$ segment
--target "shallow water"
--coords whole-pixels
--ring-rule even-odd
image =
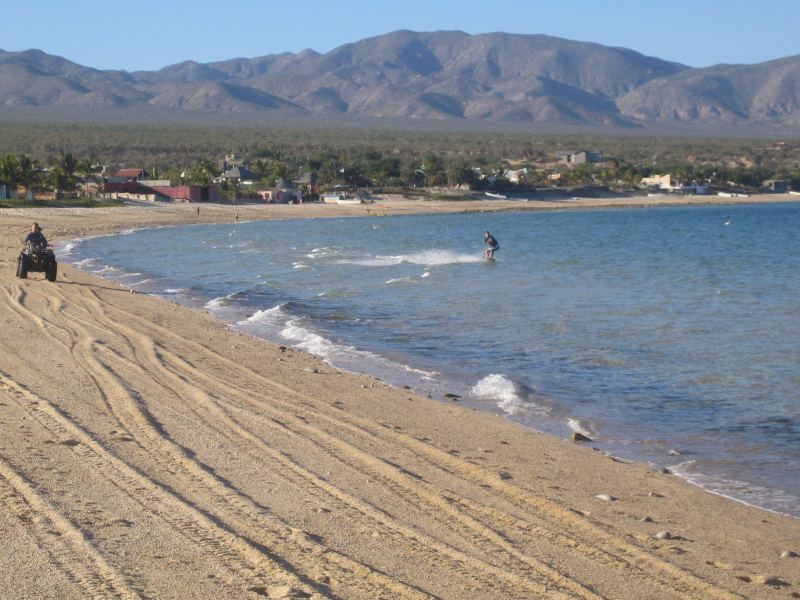
[[[562,436],[575,429],[591,436],[610,452],[667,466],[702,486],[758,505],[800,516],[800,241],[800,204],[770,205],[356,218],[244,223],[145,230],[114,237],[87,239],[61,251],[81,266],[134,287],[191,305],[206,307],[244,331],[315,352],[341,368],[367,372],[434,397],[456,392],[474,406],[502,412],[520,423]],[[483,230],[491,229],[502,245],[495,262],[481,260]]]

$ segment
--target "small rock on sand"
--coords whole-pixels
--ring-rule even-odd
[[[603,494],[598,494],[594,496],[597,499],[605,501],[615,501],[618,499],[617,498],[608,494],[602,493]]]
[[[649,523],[653,522],[652,518],[648,516],[645,516],[640,519],[641,522]]]
[[[306,367],[305,369],[304,367],[304,372],[311,373],[319,373],[319,370],[315,367]]]
[[[780,557],[783,558],[793,558],[800,557],[800,554],[794,551],[789,550],[785,550],[781,552]]]
[[[757,584],[766,585],[774,587],[785,587],[791,585],[777,577],[773,576],[759,575],[752,578],[752,582]]]
[[[271,599],[298,598],[307,598],[311,597],[311,594],[299,588],[287,585],[283,585],[281,586],[275,586],[267,590],[267,597]]]
[[[671,532],[667,531],[662,531],[657,533],[656,533],[654,537],[658,539],[664,539],[668,540],[673,538]]]
[[[574,442],[592,442],[593,440],[587,436],[578,432],[573,432],[570,437],[570,440]]]

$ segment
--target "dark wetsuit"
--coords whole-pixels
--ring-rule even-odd
[[[47,241],[44,235],[40,232],[31,232],[25,237],[24,243],[31,243],[34,245],[40,244],[47,247]]]
[[[499,250],[499,245],[496,239],[490,234],[485,240],[485,246],[493,252]]]

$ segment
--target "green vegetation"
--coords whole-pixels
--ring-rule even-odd
[[[13,199],[0,200],[0,208],[40,207],[47,207],[62,208],[69,207],[92,208],[100,208],[122,206],[122,201],[86,198],[70,198],[72,199],[50,200],[35,200]]]
[[[24,191],[34,188],[51,193],[56,199],[85,192],[91,179],[112,175],[121,167],[143,167],[151,178],[206,185],[221,173],[221,157],[232,154],[247,160],[250,168],[269,186],[280,178],[297,179],[303,172],[315,172],[323,186],[343,182],[353,186],[395,188],[419,195],[420,188],[457,187],[464,189],[506,191],[515,186],[503,178],[506,169],[529,169],[518,185],[527,187],[596,185],[632,189],[643,177],[658,173],[670,173],[682,182],[755,189],[766,179],[786,179],[794,189],[800,189],[800,141],[677,138],[669,137],[446,132],[274,128],[117,126],[13,123],[3,124],[0,139],[0,183]],[[556,152],[582,149],[603,151],[605,161],[571,168],[557,164]],[[234,193],[234,184],[223,184],[223,192]]]

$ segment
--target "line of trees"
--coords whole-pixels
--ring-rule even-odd
[[[509,191],[515,187],[528,188],[556,185],[566,187],[595,185],[631,188],[636,187],[642,178],[658,173],[671,173],[684,184],[700,183],[720,187],[737,186],[756,190],[765,179],[785,179],[796,189],[800,189],[800,172],[796,166],[784,163],[771,166],[753,165],[696,164],[678,161],[657,164],[653,161],[631,163],[615,158],[596,164],[585,164],[572,168],[562,165],[545,164],[523,159],[512,161],[482,156],[469,158],[456,154],[440,154],[434,153],[398,155],[374,148],[340,149],[328,148],[302,154],[275,147],[253,147],[247,156],[249,167],[267,188],[273,186],[281,179],[296,180],[305,172],[315,173],[322,187],[341,182],[354,187],[431,188],[443,187],[476,190]],[[27,154],[8,154],[0,159],[0,184],[5,184],[8,190],[49,190],[59,199],[66,194],[87,193],[89,180],[103,181],[101,177],[115,174],[115,166],[105,167],[87,158],[79,158],[69,151],[50,157],[44,166]],[[222,164],[209,157],[201,157],[189,163],[185,161],[165,162],[148,167],[149,175],[156,179],[169,179],[173,185],[184,184],[209,185],[222,175]],[[513,169],[525,169],[517,184],[505,178],[513,163]],[[236,192],[237,183],[221,180],[222,191],[231,195]],[[530,159],[541,158],[531,152]]]
[[[47,167],[41,167],[38,162],[26,154],[9,154],[0,158],[0,184],[4,184],[8,190],[16,190],[22,188],[25,195],[37,188],[50,188],[54,193],[56,198],[60,198],[67,193],[74,193],[80,183],[86,184],[89,178],[95,173],[96,169],[88,160],[79,160],[71,152],[65,152],[53,159]]]

